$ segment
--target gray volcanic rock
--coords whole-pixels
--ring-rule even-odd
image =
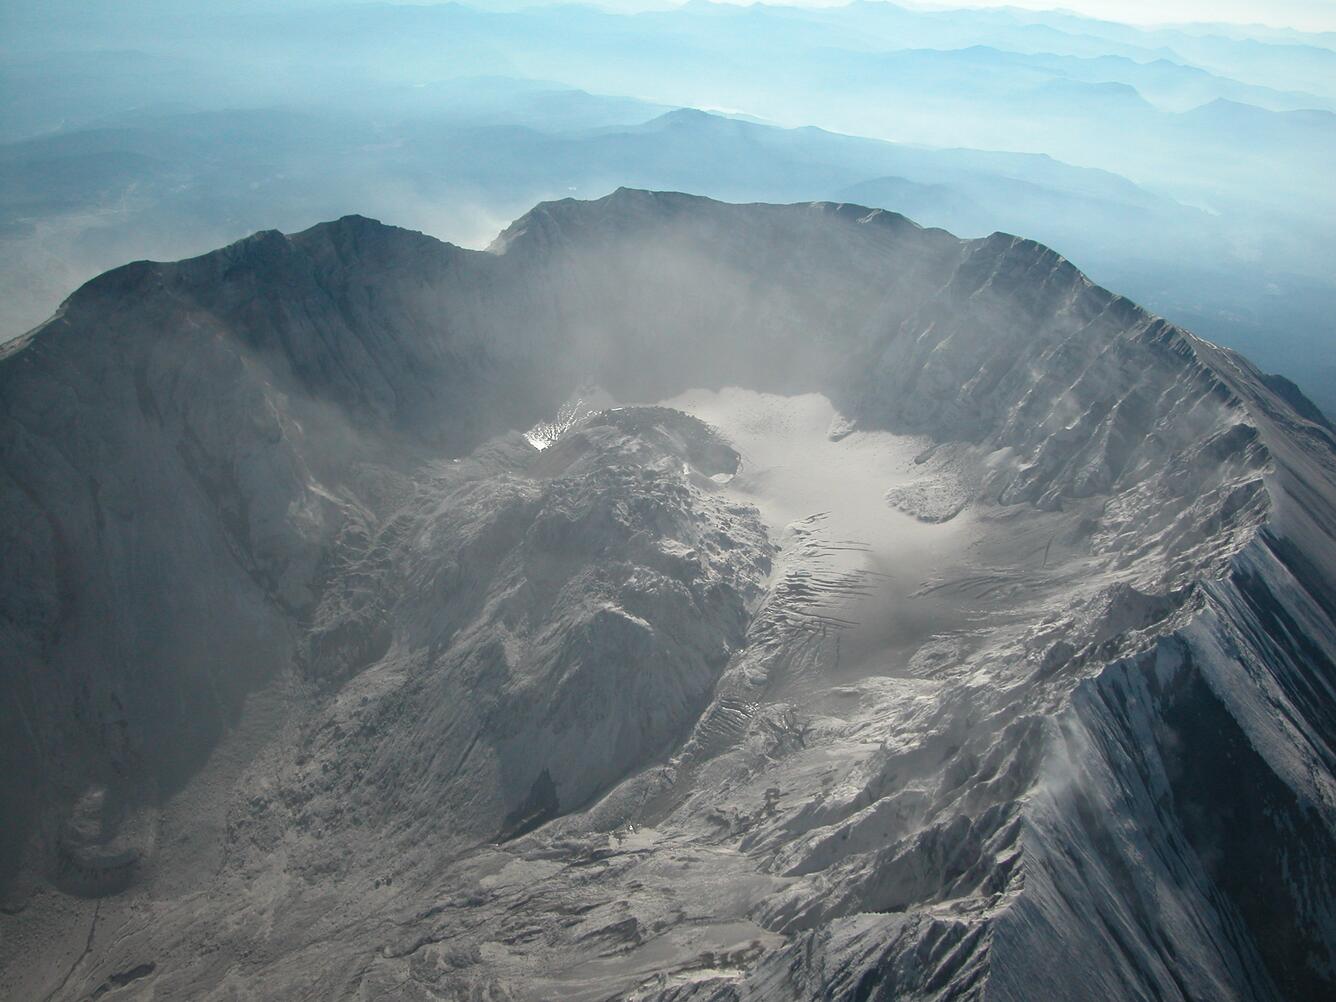
[[[764,530],[752,511],[721,501],[683,481],[682,467],[714,441],[705,429],[678,412],[633,410],[595,415],[542,454],[512,436],[486,446],[467,461],[430,467],[386,526],[338,552],[340,570],[315,618],[310,664],[324,682],[347,678],[338,700],[302,740],[301,761],[281,797],[302,806],[291,824],[320,827],[327,843],[335,831],[368,823],[388,824],[407,855],[436,832],[458,840],[509,839],[587,802],[622,777],[666,753],[705,706],[731,651],[742,643],[749,607],[758,600],[770,565]]]
[[[969,242],[853,205],[733,206],[685,196],[623,190],[603,200],[539,205],[480,254],[352,216],[290,237],[268,232],[191,262],[128,265],[87,284],[47,324],[0,356],[0,733],[0,966],[15,997],[763,999],[1318,998],[1336,985],[1336,439],[1293,388],[1092,284],[1053,251],[1007,235]],[[591,385],[628,407],[568,405]]]

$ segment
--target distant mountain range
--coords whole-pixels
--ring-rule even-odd
[[[1336,312],[1336,285],[1283,259],[1256,261],[1263,248],[1242,240],[1238,220],[1186,204],[1107,171],[1074,167],[1041,155],[928,148],[846,136],[814,128],[786,129],[732,117],[593,95],[539,82],[483,78],[369,94],[348,109],[135,113],[99,125],[0,146],[0,286],[6,293],[1,318],[12,336],[40,322],[75,285],[125,259],[182,257],[266,226],[297,229],[352,207],[476,246],[487,244],[507,219],[544,197],[597,197],[623,184],[693,192],[735,200],[843,200],[888,208],[962,236],[982,236],[997,231],[1026,234],[1059,248],[1091,274],[1215,340],[1244,347],[1270,367],[1291,374],[1325,409],[1336,409],[1336,367],[1313,360]],[[1228,120],[1234,106],[1218,105],[1199,113]],[[396,107],[393,119],[377,118],[376,108]]]

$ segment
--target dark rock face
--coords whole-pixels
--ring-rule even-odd
[[[31,990],[71,998],[123,989],[202,997],[230,989],[352,997],[930,998],[1317,997],[1334,981],[1336,462],[1332,433],[1293,389],[1096,287],[1046,247],[1004,235],[968,242],[857,206],[731,206],[679,195],[623,191],[598,202],[540,205],[479,254],[352,216],[290,237],[268,232],[193,261],[121,267],[81,288],[49,323],[0,357],[0,798],[5,969]],[[838,626],[798,629],[794,605],[818,576],[776,577],[775,527],[719,487],[747,463],[714,428],[667,406],[634,406],[593,413],[539,452],[519,434],[591,382],[623,400],[658,401],[697,386],[825,394],[853,426],[927,438],[923,467],[955,471],[964,494],[1008,533],[1046,522],[1035,552],[1070,555],[1069,585],[975,628],[961,645],[924,645],[922,689],[843,717],[781,694],[779,665],[839,657]],[[66,897],[99,902],[68,956],[33,946]],[[698,943],[689,933],[696,912],[724,915]]]

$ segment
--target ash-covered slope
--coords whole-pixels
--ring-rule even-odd
[[[971,242],[851,205],[733,206],[687,196],[621,191],[603,200],[540,205],[479,254],[353,216],[291,237],[269,232],[191,262],[129,265],[85,285],[52,320],[0,357],[0,642],[4,916],[0,964],[19,997],[752,998],[1314,998],[1336,987],[1336,449],[1331,432],[1291,389],[1092,284],[1053,251],[1006,235]],[[588,383],[633,406],[592,414],[540,451],[521,435]]]

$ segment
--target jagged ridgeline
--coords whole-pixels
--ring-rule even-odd
[[[966,242],[893,214],[845,205],[729,205],[683,195],[622,190],[600,201],[541,204],[479,253],[353,216],[291,236],[269,231],[189,262],[130,264],[86,284],[43,326],[0,352],[0,964],[17,997],[521,999],[1317,999],[1336,992],[1336,435],[1294,387],[1094,286],[1053,250],[1005,234]]]

